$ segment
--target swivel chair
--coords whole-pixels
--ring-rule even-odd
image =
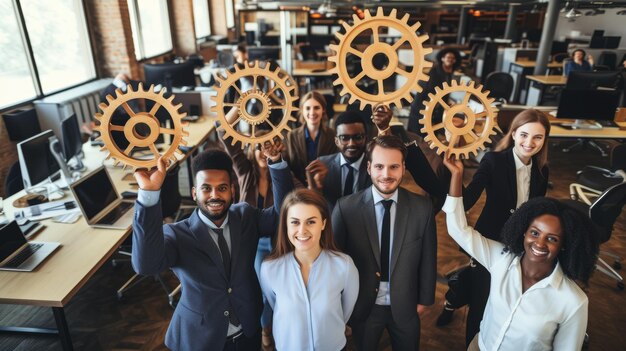
[[[617,56],[615,52],[609,51],[602,51],[597,60],[596,66],[603,66],[608,67],[608,70],[614,70],[616,66],[617,62]]]
[[[599,196],[610,187],[620,183],[626,182],[626,144],[620,144],[611,149],[610,160],[610,169],[593,166],[587,166],[583,169],[577,172],[577,176],[576,183],[570,184],[570,195],[573,200],[581,200],[589,205],[593,199]]]
[[[564,200],[566,204],[582,213],[587,214],[593,223],[596,229],[595,233],[598,237],[599,244],[606,242],[610,239],[614,225],[621,213],[624,205],[626,204],[626,183],[621,183],[612,186],[605,191],[590,205],[583,202],[572,200]],[[624,290],[624,281],[622,277],[615,269],[621,269],[621,258],[614,254],[600,250],[600,255],[605,255],[614,259],[613,268],[599,256],[596,265],[596,270],[600,271],[617,282],[616,286],[620,290]]]
[[[6,176],[4,186],[6,197],[9,197],[16,193],[20,191],[24,188],[20,166],[17,160],[10,168]]]
[[[507,103],[507,102],[510,97],[513,90],[514,84],[513,77],[509,73],[505,72],[491,72],[486,78],[484,86],[486,90],[490,91],[489,96],[503,103]]]

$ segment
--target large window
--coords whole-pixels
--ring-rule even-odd
[[[0,109],[58,91],[87,81],[96,77],[86,22],[81,0],[58,0],[54,1],[20,0],[0,0],[0,73]]]
[[[136,59],[141,60],[160,55],[172,51],[173,48],[170,27],[169,12],[168,14],[167,0],[127,0],[128,2]]]
[[[233,4],[233,0],[224,0],[226,16],[226,24],[227,28],[234,28],[235,26],[235,18]]]
[[[208,0],[193,0],[193,8],[194,20],[195,34],[197,39],[205,38],[211,35],[210,15],[209,10]]]

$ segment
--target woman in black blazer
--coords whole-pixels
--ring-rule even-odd
[[[533,197],[546,196],[549,172],[547,164],[547,140],[550,130],[549,121],[543,113],[533,109],[521,111],[514,119],[505,137],[497,144],[495,151],[489,152],[484,156],[471,182],[463,192],[464,207],[467,212],[476,202],[484,191],[486,191],[486,199],[484,207],[475,225],[476,230],[489,239],[500,241],[500,232],[504,224],[516,209],[524,202]],[[471,272],[471,287],[469,287],[469,310],[466,328],[466,342],[468,345],[478,331],[489,293],[490,279],[488,271],[478,263],[473,262]],[[445,325],[450,320],[452,311],[462,305],[453,300],[459,295],[450,289],[446,296],[446,304],[437,325]],[[522,185],[518,187],[518,178],[522,181]],[[526,180],[529,172],[530,179]]]

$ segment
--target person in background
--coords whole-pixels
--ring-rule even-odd
[[[235,47],[237,48],[233,51],[233,55],[235,58],[236,63],[243,64],[244,62],[248,60],[247,49],[245,43],[240,43]]]
[[[311,91],[303,96],[300,100],[300,121],[303,125],[289,132],[287,136],[286,147],[283,156],[288,163],[294,175],[300,182],[309,186],[314,186],[308,182],[306,168],[309,164],[320,156],[329,155],[337,152],[337,147],[334,141],[335,137],[335,131],[331,128],[327,126],[328,121],[328,117],[326,113],[326,101],[323,95],[315,91]]]
[[[514,118],[507,133],[492,152],[485,154],[469,185],[463,190],[463,202],[465,211],[469,211],[486,190],[486,199],[484,207],[475,225],[476,230],[488,239],[499,241],[502,228],[507,219],[525,202],[532,198],[545,196],[548,184],[549,170],[547,164],[548,142],[550,123],[544,114],[534,109],[529,109],[521,112]],[[471,286],[463,288],[469,292],[449,290],[446,294],[446,300],[442,313],[437,321],[438,327],[450,323],[454,309],[463,305],[454,297],[469,294],[469,309],[466,326],[466,345],[470,343],[479,330],[486,302],[489,296],[490,282],[489,271],[478,262],[471,260]]]
[[[273,332],[277,350],[337,351],[343,349],[346,345],[345,329],[358,295],[359,287],[359,277],[357,269],[349,256],[338,251],[334,243],[328,206],[323,196],[315,191],[307,189],[298,189],[287,196],[282,206],[275,248],[270,256],[266,258],[261,267],[260,281],[263,292],[273,309]]]
[[[587,55],[583,49],[577,49],[572,53],[572,57],[571,61],[567,62],[565,66],[564,73],[565,76],[568,76],[570,72],[575,71],[592,71],[594,64],[594,60],[591,55]],[[585,60],[585,55],[587,56]]]
[[[500,242],[487,237],[467,224],[462,194],[463,163],[458,159],[445,158],[444,162],[452,174],[449,195],[443,208],[446,213],[446,221],[449,234],[461,247],[489,271],[491,291],[486,306],[479,333],[473,336],[468,351],[483,350],[581,350],[586,332],[588,316],[588,298],[576,281],[586,284],[594,269],[599,250],[599,244],[591,223],[587,216],[578,212],[555,199],[536,197],[521,205],[504,225],[501,231]]]

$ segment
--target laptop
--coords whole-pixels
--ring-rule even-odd
[[[11,271],[32,271],[54,251],[60,246],[60,243],[52,242],[28,242],[25,237],[16,221],[14,220],[0,229],[0,270]]]
[[[93,172],[73,183],[70,187],[75,199],[79,206],[89,226],[98,228],[115,229],[126,229],[130,227],[133,221],[134,209],[134,202],[122,198],[115,188],[105,167],[101,166]]]

